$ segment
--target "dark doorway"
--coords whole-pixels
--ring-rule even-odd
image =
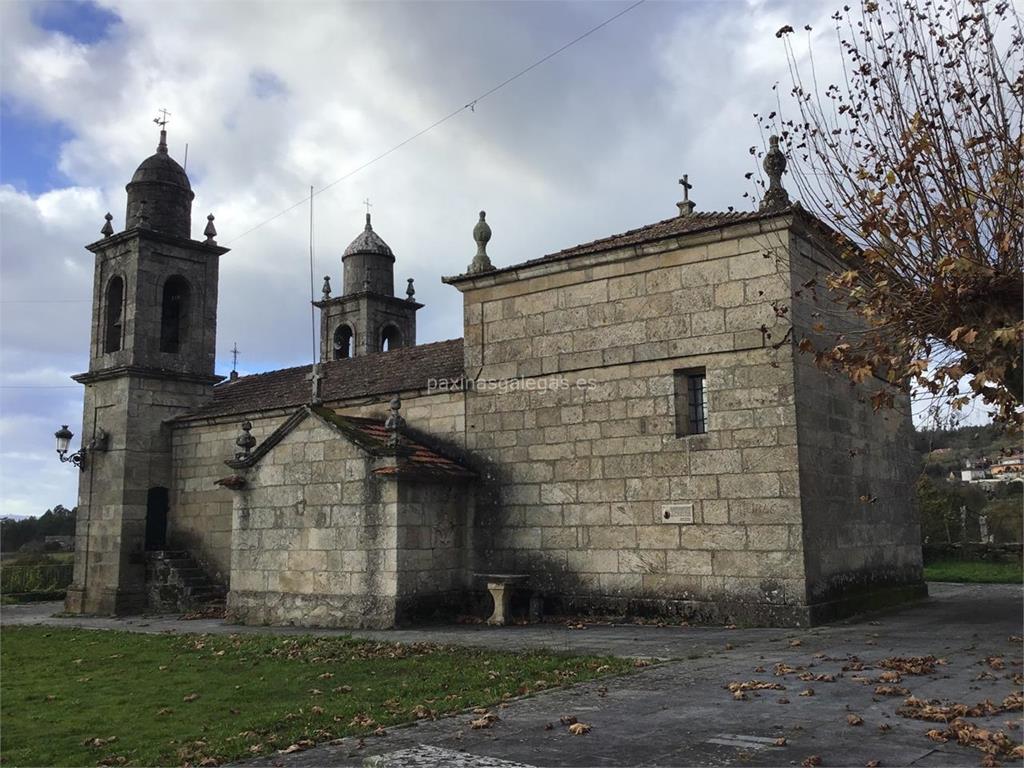
[[[150,488],[147,494],[147,506],[145,536],[145,550],[163,550],[166,546],[166,541],[168,517],[168,489],[163,487]]]

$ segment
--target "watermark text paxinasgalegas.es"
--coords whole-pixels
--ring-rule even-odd
[[[467,391],[507,393],[521,391],[534,391],[541,392],[574,389],[589,390],[597,387],[597,383],[594,379],[580,378],[571,378],[560,376],[543,377],[500,379],[468,379],[464,377],[450,378],[428,379],[427,385],[428,393]]]

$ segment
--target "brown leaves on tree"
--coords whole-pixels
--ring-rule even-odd
[[[829,226],[837,257],[826,284],[831,299],[860,319],[859,329],[840,321],[835,327],[845,335],[801,339],[799,347],[823,367],[834,368],[859,381],[879,380],[903,391],[919,390],[954,413],[974,400],[991,408],[1001,422],[1024,425],[1024,320],[1021,289],[1024,258],[1024,143],[1020,135],[1024,105],[1024,39],[1013,3],[954,0],[907,5],[901,0],[868,0],[857,13],[838,12],[833,16],[844,78],[827,84],[808,71],[814,58],[798,53],[790,25],[777,30],[790,63],[792,106],[759,118],[766,133],[778,134],[791,155],[790,171],[801,203]],[[884,388],[870,400],[878,408],[893,406],[894,398]]]

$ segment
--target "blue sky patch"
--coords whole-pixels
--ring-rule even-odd
[[[112,11],[102,8],[90,0],[51,0],[35,6],[32,11],[32,22],[41,29],[61,33],[83,44],[89,45],[100,41],[107,37],[111,27],[120,22],[120,17]]]
[[[256,98],[267,99],[287,95],[289,91],[287,85],[273,72],[263,69],[255,69],[249,75],[249,90]]]
[[[65,186],[70,182],[58,168],[61,145],[73,138],[74,133],[62,123],[38,119],[26,112],[12,107],[9,102],[3,100],[0,104],[3,124],[0,133],[0,182],[9,184],[19,190],[37,195],[59,186]]]

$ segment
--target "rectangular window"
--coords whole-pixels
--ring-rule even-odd
[[[707,433],[708,406],[706,372],[705,368],[674,370],[674,397],[676,428],[677,437]]]

